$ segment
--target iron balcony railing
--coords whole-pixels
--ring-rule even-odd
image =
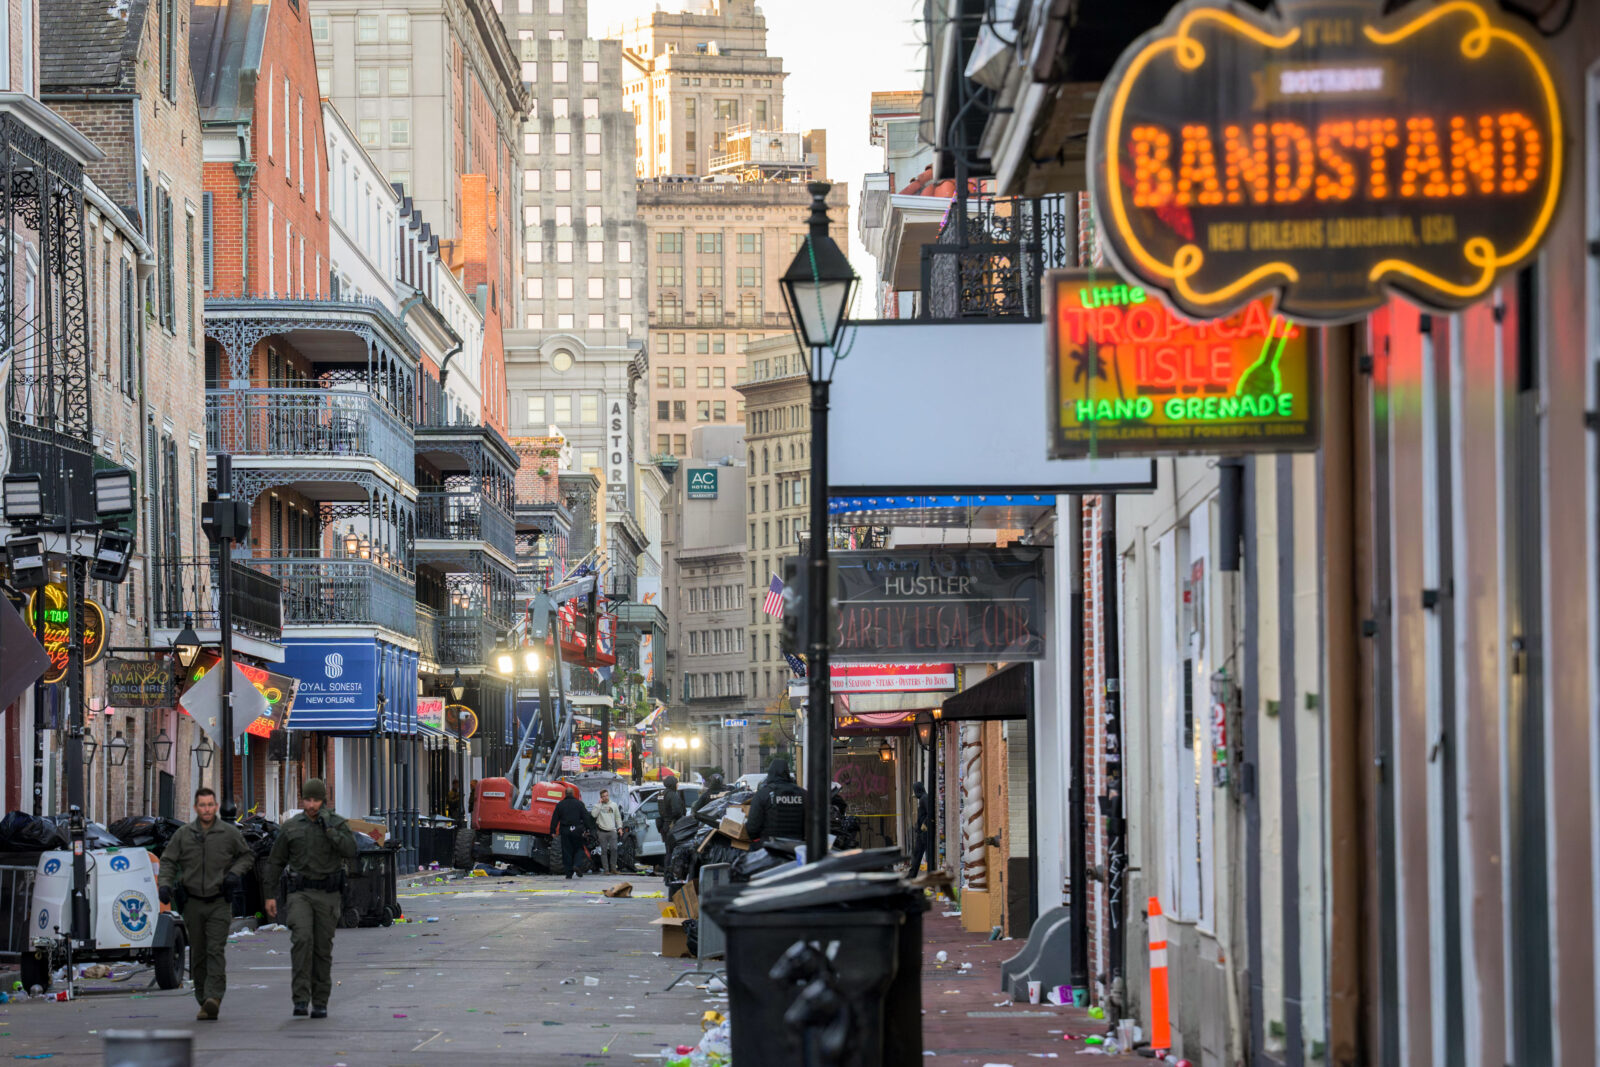
[[[1041,281],[1045,270],[1071,265],[1076,251],[1077,220],[1065,193],[1033,198],[1018,197],[971,199],[959,198],[953,203],[935,241],[921,248],[922,297],[921,317],[941,320],[997,318],[1037,319],[1041,313]]]
[[[504,634],[509,622],[478,614],[441,616],[438,621],[439,628],[438,647],[440,665],[454,667],[486,664],[498,637]]]
[[[277,580],[283,587],[284,626],[351,625],[379,625],[406,636],[415,636],[417,618],[414,579],[375,561],[350,558],[271,557],[248,560],[246,564]]]
[[[515,524],[510,514],[499,504],[479,492],[435,491],[419,492],[417,510],[418,526],[417,539],[423,540],[484,541],[508,557],[515,556]]]
[[[419,602],[416,606],[416,635],[419,647],[419,657],[424,663],[439,664],[439,615],[437,611]]]
[[[192,626],[200,630],[220,630],[219,586],[219,560],[210,556],[157,559],[151,565],[150,583],[155,627],[163,629],[181,629],[192,616]],[[235,633],[274,643],[281,639],[283,621],[282,588],[273,578],[236,560],[232,564],[232,628]]]
[[[214,453],[312,458],[372,458],[405,478],[414,468],[414,443],[412,430],[384,405],[367,393],[338,389],[207,390],[207,447]]]

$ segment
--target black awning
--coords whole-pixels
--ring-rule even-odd
[[[1032,720],[1034,707],[1033,677],[1032,664],[1024,662],[1011,665],[944,701],[942,721],[977,721],[1019,719]]]

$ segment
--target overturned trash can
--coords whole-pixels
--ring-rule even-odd
[[[814,864],[781,868],[705,896],[700,905],[725,932],[733,1061],[802,1067],[820,1063],[842,1067],[909,1067],[922,1062],[921,1011],[922,914],[929,908],[922,889],[910,885],[893,869],[901,858],[896,848],[834,853]]]

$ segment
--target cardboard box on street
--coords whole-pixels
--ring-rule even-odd
[[[382,845],[387,833],[387,825],[357,818],[348,818],[347,823],[353,831],[364,833],[372,837],[377,844]]]
[[[718,828],[719,832],[727,836],[735,842],[743,841],[748,842],[750,838],[745,828],[748,815],[749,803],[737,806],[730,805],[726,810],[723,819]]]
[[[688,948],[687,932],[683,925],[687,919],[662,917],[652,921],[652,925],[660,926],[662,931],[661,955],[665,958],[686,958],[692,955]]]
[[[691,919],[700,919],[697,889],[693,883],[686,883],[672,896],[672,902],[678,916]]]

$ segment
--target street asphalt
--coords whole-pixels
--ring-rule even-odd
[[[339,929],[335,939],[334,994],[325,1021],[291,1017],[288,930],[270,929],[240,935],[228,950],[229,991],[217,1022],[198,1022],[192,990],[156,990],[147,970],[122,981],[84,980],[90,992],[71,1002],[27,1000],[0,1005],[0,1059],[37,1060],[52,1064],[102,1064],[104,1033],[112,1029],[179,1029],[194,1033],[194,1063],[288,1067],[432,1064],[450,1062],[584,1065],[658,1062],[665,1049],[698,1040],[703,1012],[726,1009],[726,1000],[684,981],[670,993],[661,993],[673,977],[694,966],[693,960],[660,958],[659,897],[661,881],[646,875],[632,876],[633,898],[607,899],[600,891],[622,879],[591,876],[577,881],[530,876],[434,881],[432,874],[419,882],[401,881],[400,902],[409,921],[386,928]],[[9,989],[14,974],[0,973]]]

